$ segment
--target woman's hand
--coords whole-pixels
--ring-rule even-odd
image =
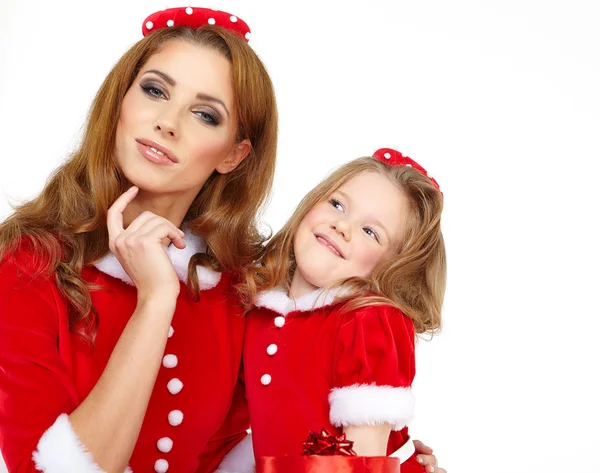
[[[446,470],[437,466],[437,459],[433,453],[433,449],[432,449],[424,444],[419,440],[415,440],[413,441],[417,454],[417,460],[424,466],[427,473],[447,473]]]
[[[166,298],[175,302],[180,290],[179,279],[163,245],[164,240],[172,242],[179,249],[185,248],[184,233],[169,221],[150,212],[142,212],[125,230],[123,226],[123,213],[127,206],[137,196],[138,188],[134,186],[118,198],[108,210],[107,219],[107,224],[109,236],[109,248],[115,255],[137,288],[138,294],[138,300],[147,301],[154,297]]]

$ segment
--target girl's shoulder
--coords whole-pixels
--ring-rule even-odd
[[[347,322],[355,321],[362,324],[399,324],[412,326],[412,322],[410,318],[405,315],[399,308],[390,304],[379,303],[368,304],[368,300],[361,301],[359,306],[357,306],[357,300],[349,300],[338,305],[337,310],[340,316]]]
[[[338,331],[338,337],[340,341],[345,341],[352,345],[355,343],[356,337],[360,337],[364,340],[377,345],[383,340],[393,341],[395,345],[402,345],[405,349],[414,350],[415,335],[413,323],[400,309],[392,305],[382,304],[367,305],[355,308],[348,304],[343,304],[338,309],[338,315],[341,319]]]

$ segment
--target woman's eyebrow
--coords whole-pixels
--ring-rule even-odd
[[[198,93],[196,96],[197,99],[211,102],[220,104],[223,108],[228,116],[230,115],[229,111],[224,102],[217,98],[208,94],[202,93]],[[164,72],[157,70],[153,69],[145,72],[144,74],[152,73],[157,75],[167,82],[171,86],[176,86],[176,81],[171,77]]]

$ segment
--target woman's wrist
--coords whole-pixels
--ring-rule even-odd
[[[138,293],[138,301],[136,309],[145,313],[163,314],[172,316],[175,310],[177,299],[177,294],[171,293],[163,293],[155,292],[150,294],[142,294]]]

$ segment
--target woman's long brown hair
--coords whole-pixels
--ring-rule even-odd
[[[270,193],[274,176],[277,136],[277,111],[273,87],[265,67],[251,48],[238,36],[221,28],[208,26],[200,29],[177,27],[158,30],[140,41],[125,53],[106,78],[93,101],[83,139],[79,149],[55,171],[38,197],[16,208],[14,213],[0,224],[0,259],[16,250],[24,239],[29,242],[42,271],[49,275],[54,274],[56,284],[67,300],[71,309],[70,324],[72,328],[81,323],[94,334],[98,320],[93,310],[89,289],[81,275],[81,269],[108,254],[107,209],[130,185],[117,167],[114,157],[116,129],[123,99],[138,73],[148,59],[170,41],[185,41],[217,51],[231,62],[235,105],[238,121],[238,140],[249,139],[252,145],[251,154],[230,174],[212,173],[185,216],[186,225],[195,233],[204,237],[210,250],[206,255],[196,254],[190,262],[188,280],[192,291],[198,296],[199,286],[195,265],[199,264],[219,270],[239,272],[256,259],[264,240],[257,228],[258,214]]]
[[[390,166],[374,158],[368,157],[354,160],[340,167],[305,196],[287,223],[267,244],[260,262],[249,269],[245,279],[240,285],[240,290],[245,296],[244,303],[249,309],[255,295],[259,292],[281,285],[289,288],[295,269],[293,249],[294,236],[302,220],[315,205],[325,200],[347,181],[364,172],[374,172],[386,176],[408,199],[410,208],[406,228],[395,258],[390,258],[381,263],[368,278],[353,278],[339,282],[350,289],[346,298],[345,310],[350,310],[373,305],[390,304],[395,306],[412,319],[416,333],[434,333],[441,328],[441,313],[446,283],[446,254],[441,228],[441,217],[443,206],[443,197],[429,179],[411,167],[401,166]]]

